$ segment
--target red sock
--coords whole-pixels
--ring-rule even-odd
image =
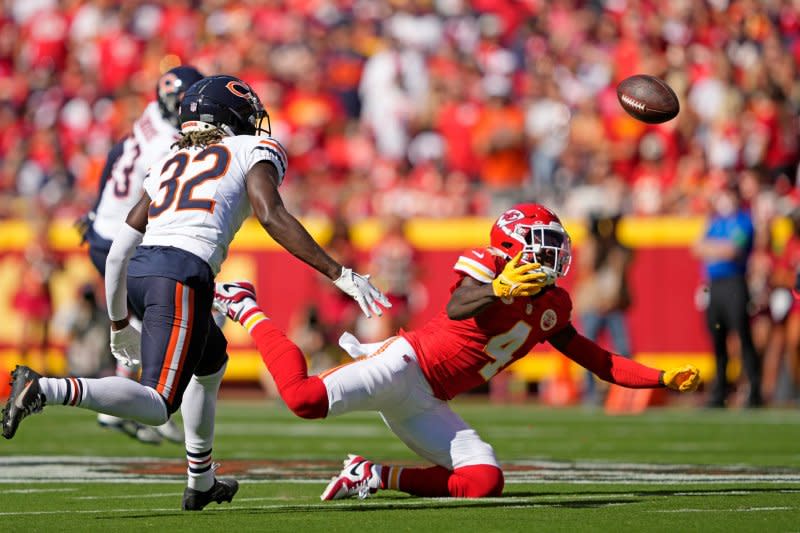
[[[458,497],[471,498],[501,495],[504,483],[502,471],[497,467],[490,465],[472,465],[459,468],[452,471],[440,466],[425,468],[407,468],[387,466],[383,466],[381,473],[382,488],[386,489],[399,490],[413,495],[425,497]]]
[[[286,405],[298,416],[304,418],[324,418],[328,411],[328,396],[324,383],[316,376],[308,377],[305,357],[298,347],[279,329],[274,326],[270,320],[266,319],[257,322],[250,330],[251,335],[254,340],[264,362],[273,378]]]

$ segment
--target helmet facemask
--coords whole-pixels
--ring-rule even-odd
[[[567,275],[571,262],[571,241],[563,227],[558,224],[551,224],[547,225],[537,224],[531,225],[517,224],[512,231],[508,232],[509,236],[522,244],[522,250],[521,263],[538,263],[553,281],[558,278]]]

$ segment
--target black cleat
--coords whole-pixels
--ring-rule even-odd
[[[190,511],[200,511],[207,505],[212,502],[220,503],[225,502],[231,502],[239,487],[237,481],[232,479],[215,479],[214,484],[210,490],[203,492],[187,487],[184,492],[182,503],[182,509]]]
[[[41,391],[38,381],[42,376],[26,366],[18,366],[11,372],[12,380],[12,386],[11,393],[2,412],[2,435],[7,439],[13,438],[22,419],[30,415],[41,411],[46,403],[45,398]]]

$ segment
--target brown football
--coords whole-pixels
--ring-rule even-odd
[[[635,75],[625,79],[618,84],[617,89],[618,100],[625,111],[630,115],[643,122],[653,124],[665,122],[674,118],[678,113],[680,108],[678,99],[674,91],[662,80],[656,77],[648,75]]]

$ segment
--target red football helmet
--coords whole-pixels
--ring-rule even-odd
[[[502,214],[493,225],[490,238],[492,247],[509,259],[522,251],[521,263],[538,263],[554,280],[567,274],[571,261],[571,240],[556,214],[544,206],[533,203],[517,204]]]

